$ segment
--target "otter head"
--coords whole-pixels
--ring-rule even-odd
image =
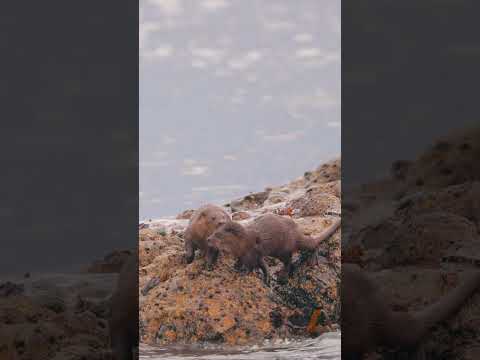
[[[239,246],[242,241],[247,235],[247,233],[243,226],[235,222],[231,221],[227,222],[218,228],[211,236],[207,238],[207,242],[208,246],[213,247],[217,249],[229,252]]]
[[[227,223],[224,217],[222,216],[212,215],[209,220],[210,220],[211,223],[214,224],[215,229],[217,229]]]
[[[207,211],[205,211],[200,214],[200,219],[204,220],[203,221],[204,226],[214,227],[212,228],[216,229],[225,224],[226,222],[225,217],[214,213],[212,214]]]
[[[227,222],[226,221],[225,217],[218,214],[214,212],[206,211],[202,211],[197,219],[195,219],[194,226],[194,230],[197,235],[201,238],[205,238],[211,235],[215,230]]]

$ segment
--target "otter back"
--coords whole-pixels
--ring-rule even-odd
[[[263,256],[282,257],[298,250],[297,243],[303,236],[297,224],[292,219],[273,214],[266,214],[256,219],[250,224],[247,226],[248,230],[256,233],[260,239],[259,248]]]

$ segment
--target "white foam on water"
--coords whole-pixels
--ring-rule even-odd
[[[308,360],[319,360],[323,359],[328,360],[341,360],[341,334],[338,332],[325,334],[315,339],[309,339],[301,341],[293,340],[288,340],[277,342],[276,344],[263,347],[254,346],[241,348],[241,347],[230,348],[218,347],[210,347],[206,348],[181,346],[157,347],[148,346],[143,344],[140,347],[140,359],[148,360],[179,360],[183,359],[198,360],[285,360],[289,359]]]

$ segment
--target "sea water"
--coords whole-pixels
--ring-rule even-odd
[[[277,360],[290,359],[309,360],[318,359],[341,360],[341,347],[340,332],[325,334],[315,339],[308,339],[301,341],[284,341],[274,345],[227,349],[223,347],[213,348],[188,347],[182,346],[155,347],[143,345],[140,346],[140,359],[148,359],[153,360],[157,359],[168,360],[192,359],[199,360]]]

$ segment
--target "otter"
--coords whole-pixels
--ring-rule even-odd
[[[199,249],[202,253],[203,256],[206,256],[208,266],[211,267],[215,263],[218,256],[218,250],[207,245],[207,238],[218,228],[231,220],[230,215],[225,210],[220,207],[215,205],[207,204],[194,211],[192,215],[188,226],[184,234],[185,246],[186,254],[185,259],[188,264],[192,262],[195,254],[195,250]]]
[[[293,253],[299,250],[313,250],[317,248],[320,243],[332,235],[339,227],[341,222],[340,218],[336,219],[332,225],[321,233],[318,237],[310,237],[303,234],[296,223],[292,219],[274,214],[267,214],[259,217],[254,220],[249,224],[245,226],[233,221],[230,221],[218,228],[207,240],[209,246],[228,252],[238,259],[237,264],[245,266],[250,272],[259,267],[264,275],[264,280],[267,285],[269,282],[269,275],[263,257],[268,256],[274,257],[283,262],[285,271],[287,275],[291,275],[293,271],[292,260]]]
[[[434,325],[448,318],[454,314],[474,291],[480,287],[480,271],[473,271],[464,282],[437,302],[418,312],[397,312],[390,309],[378,287],[368,276],[365,272],[356,265],[350,264],[342,264],[341,294],[342,308],[342,358],[349,359],[361,359],[363,354],[373,350],[378,346],[395,347],[403,349],[414,349]]]
[[[123,266],[118,278],[117,285],[111,299],[111,313],[109,321],[110,341],[113,354],[115,360],[129,360],[133,359],[133,350],[139,345],[139,335],[138,328],[139,320],[138,297],[138,253],[134,252],[127,260]]]

